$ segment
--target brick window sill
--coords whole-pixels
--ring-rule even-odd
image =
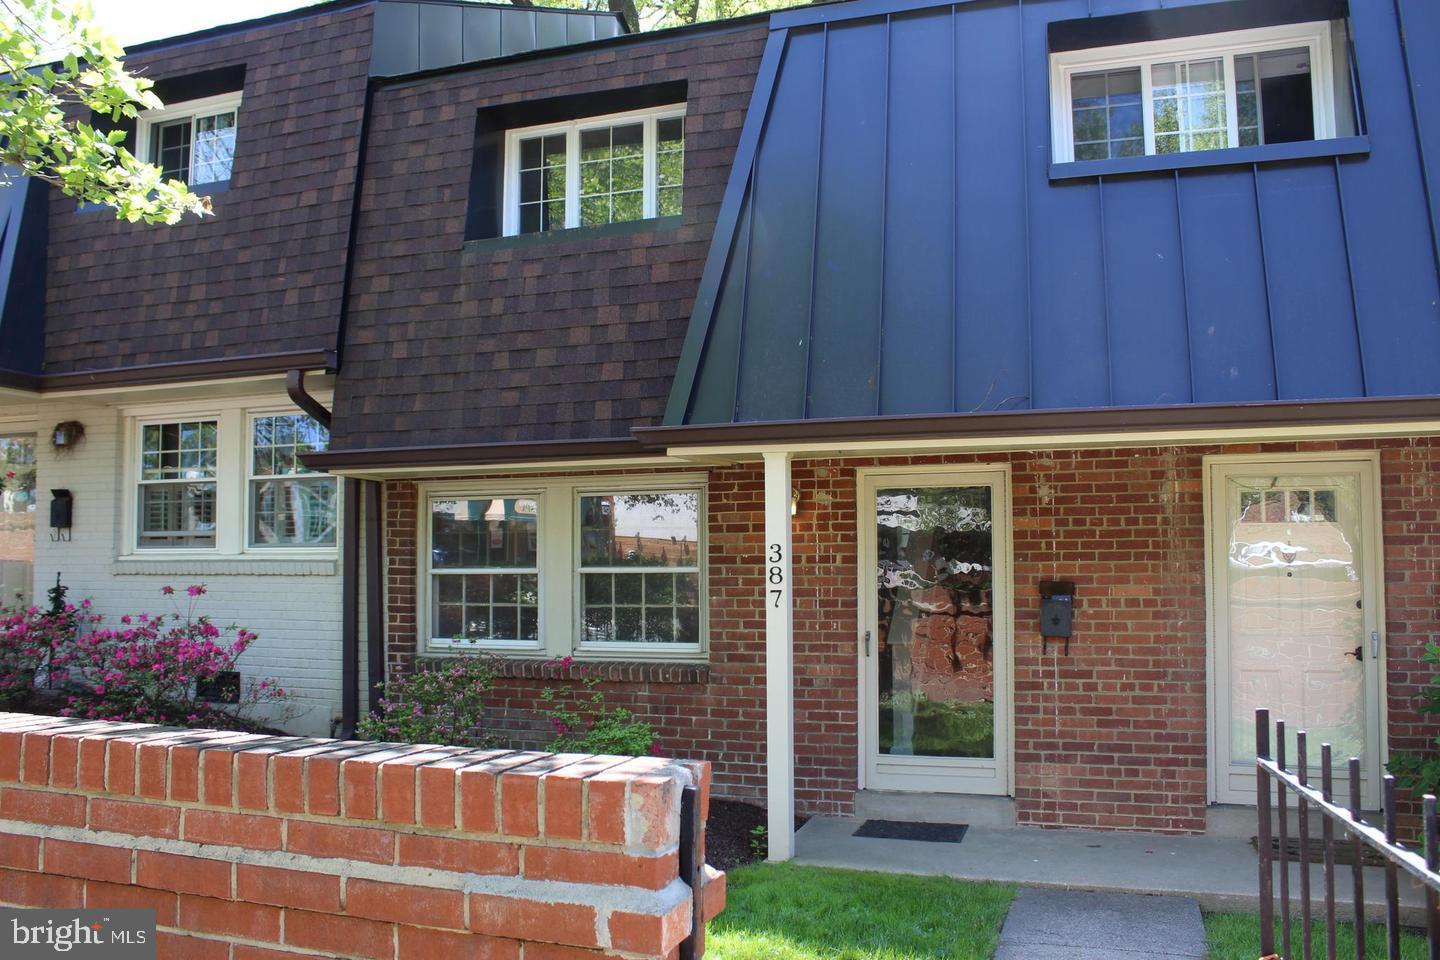
[[[603,682],[628,682],[673,685],[703,685],[709,682],[709,664],[699,663],[614,660],[573,660],[567,668],[551,660],[525,657],[500,657],[495,661],[499,677],[507,679],[552,680],[578,680],[585,676],[600,676]],[[442,664],[448,657],[431,655],[419,658],[420,667]]]

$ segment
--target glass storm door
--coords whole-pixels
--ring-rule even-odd
[[[31,602],[35,541],[36,497],[35,436],[27,434],[0,435],[0,596],[4,603],[13,605],[18,596],[23,604]]]
[[[1008,642],[1008,508],[1005,473],[994,471],[955,473],[940,474],[870,475],[863,477],[861,517],[866,527],[861,565],[866,637],[861,647],[866,685],[866,786],[871,789],[1007,794]]]
[[[1309,768],[1317,781],[1321,744],[1331,743],[1337,776],[1337,796],[1346,797],[1350,786],[1344,774],[1349,756],[1361,757],[1363,802],[1376,807],[1379,769],[1378,712],[1381,647],[1374,514],[1374,464],[1370,462],[1211,463],[1212,582],[1215,605],[1215,774],[1217,802],[1254,803],[1254,710],[1269,707],[1273,719],[1285,719],[1287,764],[1297,760],[1295,732],[1307,731]]]

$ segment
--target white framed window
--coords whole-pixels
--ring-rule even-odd
[[[309,471],[298,459],[303,452],[328,448],[328,433],[304,414],[272,398],[253,397],[204,408],[182,403],[149,405],[121,410],[127,425],[121,470],[127,490],[123,535],[117,550],[120,560],[159,556],[209,558],[249,555],[320,560],[336,557],[339,508],[338,480]]]
[[[165,178],[178,180],[194,185],[228,181],[231,176],[242,95],[235,93],[171,104],[161,109],[142,112],[137,119],[137,157],[159,166]]]
[[[1163,155],[1278,143],[1328,139],[1337,136],[1336,56],[1331,22],[1320,21],[1055,53],[1051,55],[1051,111],[1054,162],[1101,160],[1132,156]]]
[[[683,201],[685,105],[681,104],[508,131],[506,139],[504,190],[504,234],[513,235],[680,215]]]
[[[578,596],[581,613],[580,647],[600,649],[652,649],[658,644],[700,648],[702,562],[700,552],[703,498],[699,490],[676,489],[667,491],[578,493]]]
[[[338,486],[336,478],[305,468],[300,455],[328,449],[329,430],[304,413],[252,413],[249,419],[250,444],[247,515],[248,543],[250,547],[333,547],[337,541],[338,515]]]
[[[522,492],[511,495],[436,497],[429,500],[430,548],[428,558],[431,605],[431,637],[437,642],[449,644],[480,644],[493,648],[540,649],[540,531],[542,495]]]
[[[149,422],[140,425],[139,464],[137,499],[137,547],[211,547],[215,546],[218,490],[218,423],[214,418]]]
[[[542,479],[523,485],[430,484],[420,490],[419,607],[425,611],[430,646],[440,651],[480,649],[503,653],[657,660],[695,660],[706,650],[705,479],[691,475],[652,477]]]

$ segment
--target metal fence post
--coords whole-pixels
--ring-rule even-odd
[[[1274,918],[1270,787],[1268,771],[1264,765],[1257,763],[1256,773],[1257,779],[1256,789],[1258,830],[1257,841],[1259,860],[1260,924],[1261,955],[1267,957],[1274,954]],[[1256,712],[1256,749],[1259,759],[1270,759],[1270,734],[1269,711],[1260,707]]]
[[[693,960],[703,954],[705,941],[704,908],[702,894],[704,861],[704,825],[701,819],[698,788],[688,785],[683,789],[681,799],[679,853],[679,875],[681,880],[691,887],[692,895],[692,927],[690,933],[679,945],[679,960]]]

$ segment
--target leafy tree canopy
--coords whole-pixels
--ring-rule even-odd
[[[0,165],[0,188],[14,187],[22,176],[49,182],[82,203],[112,206],[119,218],[134,222],[175,224],[187,213],[208,214],[209,199],[193,195],[180,181],[164,179],[158,166],[141,162],[124,147],[125,130],[99,131],[87,121],[93,115],[116,123],[163,104],[152,91],[153,81],[126,71],[121,45],[94,25],[88,3],[63,0],[0,0]]]
[[[510,0],[517,6],[546,6],[604,10],[622,13],[633,28],[659,29],[730,18],[800,5],[804,0]]]

